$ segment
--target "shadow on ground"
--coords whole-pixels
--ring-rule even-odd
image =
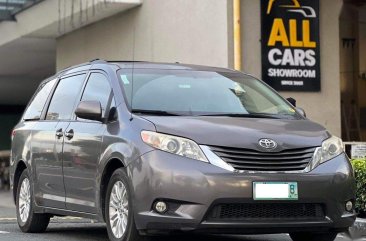
[[[80,225],[68,225],[62,224],[62,227],[56,227],[59,225],[55,224],[50,224],[49,228],[47,230],[45,234],[51,241],[52,237],[58,238],[61,236],[66,240],[92,240],[109,241],[107,231],[105,225],[88,226],[80,227]]]

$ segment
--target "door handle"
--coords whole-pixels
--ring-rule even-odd
[[[65,135],[64,133],[65,137],[69,138],[67,139],[72,139],[74,136],[74,132],[72,128],[71,130],[70,130],[66,132],[65,131]]]
[[[56,136],[57,138],[61,138],[63,136],[63,132],[62,129],[58,129],[56,132]]]

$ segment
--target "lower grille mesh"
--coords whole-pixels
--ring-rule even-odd
[[[325,216],[322,204],[291,204],[287,203],[275,204],[269,204],[265,203],[259,204],[245,204],[239,203],[237,204],[224,204],[216,205],[211,211],[208,216],[208,220],[227,220],[266,219],[272,220],[275,219],[283,219],[287,220],[306,219],[312,220],[317,219],[324,219]]]

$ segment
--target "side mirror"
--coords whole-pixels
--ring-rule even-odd
[[[294,98],[290,97],[286,99],[289,103],[291,103],[295,108],[296,106],[296,100]]]
[[[304,109],[297,107],[296,109],[298,113],[305,117],[306,117],[306,113],[305,113]]]
[[[75,113],[78,118],[85,119],[89,120],[102,121],[102,112],[101,103],[98,101],[81,101],[78,105],[76,110]]]

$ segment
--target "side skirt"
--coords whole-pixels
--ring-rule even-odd
[[[103,219],[98,216],[100,215],[88,213],[62,209],[55,208],[45,207],[38,206],[36,209],[37,211],[35,212],[40,213],[45,213],[57,216],[68,216],[84,218],[89,219],[97,220],[101,222],[105,222],[104,221]]]

